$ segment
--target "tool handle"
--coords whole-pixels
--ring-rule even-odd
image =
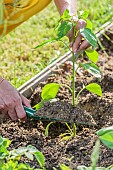
[[[27,108],[29,107],[24,106],[24,109],[28,117],[33,117],[35,112],[37,111],[31,108]]]

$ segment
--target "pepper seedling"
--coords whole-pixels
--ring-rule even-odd
[[[46,44],[51,43],[55,41],[62,41],[67,48],[68,46],[68,48],[72,55],[72,78],[72,85],[71,89],[72,97],[72,105],[75,107],[77,103],[80,93],[85,89],[99,96],[102,96],[102,91],[100,85],[99,85],[96,83],[92,83],[85,86],[83,84],[83,87],[78,93],[76,97],[75,96],[75,78],[78,68],[81,67],[86,70],[91,74],[100,80],[101,80],[101,72],[96,64],[98,60],[98,54],[95,50],[97,46],[97,40],[95,35],[92,30],[92,23],[87,19],[89,12],[87,11],[83,11],[79,12],[78,19],[75,23],[75,21],[74,19],[75,15],[72,16],[70,15],[68,10],[66,9],[63,14],[60,18],[55,28],[57,33],[55,38],[50,39],[35,47],[35,49],[41,47]],[[75,54],[69,46],[69,44],[66,44],[63,40],[63,38],[73,29],[74,31],[73,40],[75,40],[79,32],[88,42],[89,42],[91,46],[89,49],[85,50],[83,50]],[[54,84],[46,84],[44,88],[42,94],[44,93],[44,95],[41,95],[42,99],[42,100],[39,104],[35,105],[36,109],[38,109],[42,106],[45,101],[52,99],[57,95],[58,90],[61,85],[57,84],[56,83],[53,91],[52,88],[47,88]],[[75,70],[75,63],[76,63],[83,52],[86,54],[90,61],[91,62],[85,63],[79,62],[79,64],[77,64],[77,68]],[[86,27],[81,29],[78,31],[76,31],[76,26],[79,20],[80,19],[84,19],[86,22]],[[55,92],[56,92],[54,96],[51,95],[55,89]],[[75,125],[73,125],[73,128],[75,128]]]
[[[100,80],[101,78],[101,72],[96,64],[98,60],[98,53],[93,48],[96,48],[97,46],[97,40],[95,35],[92,30],[92,26],[91,22],[87,19],[89,11],[81,11],[79,14],[78,20],[75,24],[74,17],[75,17],[74,15],[72,16],[70,15],[68,10],[66,9],[58,22],[56,27],[57,33],[57,34],[56,38],[53,38],[44,42],[41,44],[35,47],[36,48],[42,47],[43,45],[54,42],[55,41],[62,41],[68,48],[72,55],[73,68],[72,73],[72,86],[71,90],[72,94],[72,103],[74,107],[76,105],[75,100],[75,76],[78,69],[80,67],[84,68],[86,70],[94,76]],[[92,48],[77,53],[76,55],[69,46],[68,44],[65,44],[64,40],[63,42],[63,37],[67,36],[67,35],[74,27],[74,38],[75,40],[78,34],[78,31],[76,31],[76,26],[79,19],[84,19],[86,22],[86,28],[83,28],[79,30],[79,31],[84,38],[90,43]],[[102,96],[102,92],[101,88],[98,84],[94,83],[92,83],[85,86],[84,85],[83,89],[86,89],[93,93],[99,95],[97,96]],[[90,61],[90,62],[84,64],[84,63],[79,62],[78,66],[75,70],[75,63],[81,55],[84,51],[85,52]],[[84,90],[82,90],[77,94],[81,95],[79,94]],[[47,87],[46,85],[45,89]],[[57,89],[57,86],[56,87]],[[78,96],[77,97],[78,99]]]

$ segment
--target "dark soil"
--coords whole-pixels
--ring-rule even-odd
[[[84,84],[86,85],[92,82],[96,82],[100,84],[104,93],[102,98],[92,94],[87,91],[83,91],[80,97],[76,108],[73,107],[71,103],[71,95],[70,91],[66,87],[62,86],[58,93],[56,102],[49,102],[45,103],[43,108],[39,110],[36,114],[39,115],[43,115],[51,118],[56,117],[71,122],[77,122],[77,133],[76,138],[72,138],[67,141],[61,140],[60,134],[64,133],[68,130],[65,123],[56,122],[51,125],[49,131],[49,137],[46,137],[44,134],[46,126],[49,122],[44,122],[33,120],[27,120],[27,122],[13,122],[9,120],[2,122],[0,126],[0,132],[4,138],[6,137],[12,140],[12,145],[11,143],[10,149],[19,147],[20,146],[24,146],[30,144],[36,147],[43,152],[46,160],[45,167],[50,170],[54,167],[58,168],[60,163],[64,163],[69,166],[74,170],[75,170],[78,165],[90,166],[91,162],[90,160],[90,156],[92,152],[92,149],[98,137],[96,136],[95,132],[101,128],[113,125],[113,68],[113,34],[110,33],[113,32],[113,28],[105,34],[111,38],[111,40],[109,40],[104,36],[101,37],[101,41],[106,51],[99,50],[99,58],[98,65],[102,72],[102,81],[100,82],[95,78],[85,71],[80,68],[77,73],[75,85],[77,94]],[[56,70],[54,70],[52,75],[48,79],[46,82],[41,82],[38,86],[33,93],[31,97],[31,102],[33,106],[41,100],[40,94],[43,86],[48,83],[55,82],[67,85],[71,87],[71,81],[70,79],[72,67],[72,62],[67,62]],[[113,164],[113,151],[107,148],[101,144],[100,149],[100,158],[99,156],[98,166],[102,166],[106,167]],[[84,54],[84,58],[80,59],[87,63],[88,60]],[[29,164],[37,166],[36,160],[35,160]],[[70,162],[70,159],[73,155],[73,158]],[[25,159],[26,163],[28,161]]]

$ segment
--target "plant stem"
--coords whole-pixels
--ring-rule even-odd
[[[67,124],[69,123],[65,123],[71,134],[73,134],[73,132],[69,125]]]
[[[76,106],[75,99],[75,72],[77,72],[78,66],[76,70],[75,69],[75,61],[77,61],[78,57],[84,52],[82,51],[81,51],[76,54],[74,54],[73,50],[72,52],[72,64],[73,62],[72,71],[72,102],[73,106]]]
[[[65,88],[69,89],[69,90],[72,94],[72,90],[68,85],[64,84],[59,84],[62,86],[67,87]]]
[[[76,100],[75,105],[77,105],[78,99],[80,94],[85,88],[85,87],[81,89],[78,93],[76,97]]]
[[[73,137],[77,136],[76,135],[76,125],[77,124],[73,123]]]
[[[75,56],[73,50],[72,53],[72,64],[73,62],[72,71],[72,103],[74,107],[75,105]]]

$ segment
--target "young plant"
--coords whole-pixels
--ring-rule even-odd
[[[92,26],[91,22],[87,19],[88,15],[88,11],[81,11],[78,18],[78,20],[75,24],[74,17],[75,17],[74,15],[72,16],[70,15],[68,10],[66,9],[58,22],[57,26],[56,27],[57,31],[57,35],[56,38],[53,38],[44,42],[36,47],[34,48],[37,48],[49,43],[51,43],[55,41],[61,41],[67,46],[70,51],[72,55],[73,68],[72,69],[72,102],[73,106],[76,106],[75,97],[75,75],[79,67],[82,67],[94,76],[100,80],[101,78],[101,73],[97,65],[96,64],[98,60],[98,53],[94,50],[91,48],[87,50],[84,50],[87,56],[90,60],[90,62],[85,64],[79,62],[78,66],[75,71],[75,63],[83,52],[83,51],[79,52],[75,54],[70,48],[68,44],[67,44],[63,41],[63,37],[64,37],[68,34],[71,29],[74,29],[74,34],[73,41],[75,40],[79,32],[80,32],[83,37],[90,43],[93,48],[96,48],[97,46],[97,40],[95,35],[92,31]],[[86,89],[100,96],[102,96],[102,91],[100,86],[95,83],[92,84],[87,86],[82,87],[84,88],[82,89]],[[83,19],[86,20],[86,28],[83,28],[78,31],[76,31],[76,26],[79,19]],[[78,98],[81,92],[84,90],[82,90],[78,93],[79,95],[76,97]]]
[[[44,42],[36,47],[34,48],[37,48],[49,43],[51,43],[55,41],[62,41],[67,48],[68,46],[68,48],[72,55],[72,64],[73,62],[72,71],[72,85],[71,89],[72,97],[72,105],[75,106],[76,106],[80,93],[85,89],[93,93],[99,95],[97,96],[102,96],[102,91],[100,85],[96,84],[98,83],[93,83],[89,84],[86,86],[83,85],[83,87],[79,92],[75,98],[75,78],[78,68],[81,67],[86,70],[91,74],[100,80],[101,78],[101,73],[97,65],[96,64],[98,60],[98,53],[94,50],[97,46],[97,40],[95,35],[92,31],[92,26],[91,22],[87,19],[89,11],[82,11],[80,12],[78,18],[78,20],[75,24],[74,16],[75,18],[74,14],[73,16],[70,15],[68,10],[66,9],[58,22],[57,27],[56,25],[57,33],[56,38],[53,38]],[[63,40],[63,37],[67,36],[67,35],[73,28],[74,32],[73,43],[76,38],[79,32],[91,45],[90,49],[82,51],[79,52],[75,54],[69,46],[70,45],[66,44]],[[90,61],[90,62],[84,64],[84,63],[79,62],[76,69],[75,68],[75,63],[76,63],[83,52],[85,52]],[[80,19],[84,19],[86,22],[86,28],[83,28],[78,31],[76,31],[76,26],[79,20]],[[47,93],[41,102],[35,106],[37,110],[38,109],[39,109],[45,101],[50,100],[50,93],[49,93],[49,97],[46,98],[46,95],[47,95],[48,97],[48,91],[47,89]],[[56,90],[58,93],[58,88],[61,86],[57,84],[56,86],[57,90]],[[48,84],[45,88],[48,86],[52,86]],[[51,88],[51,94],[53,90],[53,88],[52,90]],[[75,127],[75,125],[72,126]],[[75,128],[74,132],[76,130]],[[55,90],[55,87],[54,89]]]
[[[36,159],[39,164],[41,169],[39,170],[45,170],[44,166],[45,162],[45,159],[42,153],[37,149],[33,146],[29,145],[26,147],[19,147],[18,149],[14,149],[10,151],[7,149],[11,143],[12,142],[8,139],[4,138],[1,137],[3,136],[0,136],[0,170],[38,170],[34,168],[36,167],[32,167],[32,168],[27,164],[23,163],[19,163],[20,160],[23,155],[25,155],[29,160],[33,161],[34,157],[34,155]]]
[[[76,136],[76,126],[74,122],[72,128],[70,127],[68,123],[65,123],[66,127],[67,125],[68,131],[68,132],[60,134],[60,136],[62,139],[60,140],[70,140],[68,139],[72,138]]]

